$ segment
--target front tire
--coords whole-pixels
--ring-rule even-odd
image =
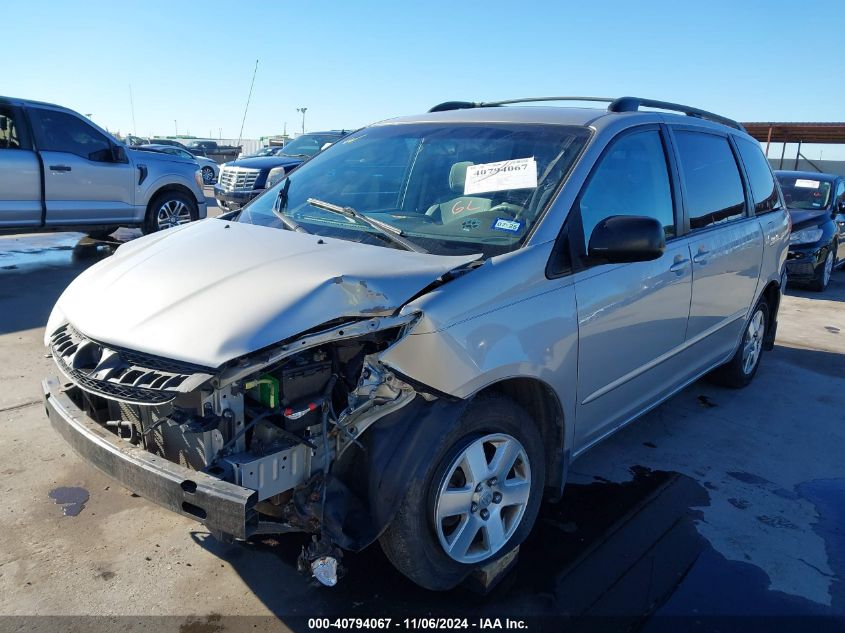
[[[147,234],[198,220],[198,208],[193,196],[179,191],[166,191],[157,195],[152,201],[148,207],[144,224],[142,228],[143,233]]]
[[[214,184],[216,180],[214,174],[214,170],[208,166],[204,166],[201,170],[202,179],[205,185],[210,185]]]
[[[764,340],[769,322],[769,308],[765,299],[761,298],[746,325],[740,345],[732,359],[712,372],[708,377],[714,382],[723,386],[736,389],[742,388],[750,384],[758,370],[763,351]]]
[[[545,453],[540,432],[526,412],[510,399],[499,394],[480,398],[471,404],[455,427],[429,447],[426,461],[429,465],[424,476],[411,483],[392,522],[380,538],[380,544],[387,557],[398,570],[417,584],[430,590],[447,590],[454,587],[476,568],[497,559],[525,540],[534,524],[540,505],[545,478]]]
[[[828,248],[824,261],[818,268],[814,278],[810,285],[811,289],[818,292],[824,292],[829,284],[832,273],[835,263],[835,255],[837,248],[836,244],[832,243]]]

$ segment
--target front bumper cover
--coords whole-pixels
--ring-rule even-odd
[[[819,269],[818,267],[822,265],[826,254],[826,245],[814,244],[810,245],[794,245],[790,246],[787,257],[786,266],[790,281],[802,283],[812,281],[816,276]]]
[[[105,429],[78,407],[63,389],[57,378],[48,378],[42,381],[45,407],[52,426],[83,458],[133,492],[170,510],[201,522],[214,532],[222,532],[242,541],[258,530],[259,522],[255,507],[257,495],[255,491],[224,481],[210,475],[180,466],[130,443]]]
[[[227,208],[240,208],[265,191],[265,189],[245,190],[231,190],[225,189],[216,184],[214,187],[214,196],[218,203],[223,202]]]

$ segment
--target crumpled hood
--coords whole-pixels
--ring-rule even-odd
[[[212,368],[335,319],[390,314],[443,274],[478,258],[474,256],[447,257],[404,251],[249,224],[209,219],[140,238],[120,247],[115,254],[83,272],[61,295],[48,325],[47,338],[65,320],[93,340]]]

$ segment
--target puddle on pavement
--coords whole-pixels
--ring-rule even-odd
[[[245,545],[227,546],[208,538],[198,538],[199,543],[227,561],[263,602],[278,616],[307,614],[392,617],[396,619],[417,616],[464,617],[528,617],[537,619],[537,631],[547,625],[572,630],[633,631],[662,631],[662,626],[677,625],[677,616],[738,615],[829,615],[837,610],[769,589],[769,577],[759,568],[747,562],[726,560],[699,534],[695,523],[702,519],[700,508],[710,505],[709,489],[684,474],[634,467],[630,482],[595,481],[588,484],[568,484],[560,504],[544,504],[530,538],[523,544],[516,566],[488,596],[480,596],[463,587],[441,594],[420,589],[395,572],[376,543],[359,554],[346,553],[342,562],[348,572],[332,590],[312,586],[294,571],[300,547],[308,541],[308,536],[293,534],[262,538]],[[803,492],[811,500],[816,493],[822,519],[818,530],[841,530],[829,540],[841,554],[845,551],[842,529],[845,505],[820,488]]]
[[[834,575],[831,587],[832,606],[841,612],[845,611],[845,560],[845,479],[819,479],[800,484],[796,489],[799,495],[814,504],[819,517],[813,527],[816,534],[824,540],[829,565]]]
[[[134,237],[136,232],[121,228],[107,240],[95,240],[79,233],[49,233],[28,235],[0,240],[0,274],[20,272],[36,269],[62,267],[88,263],[112,254],[115,248],[125,241]]]
[[[64,516],[77,516],[84,509],[85,505],[89,499],[89,493],[86,489],[79,487],[59,487],[49,491],[49,496],[56,504],[61,506],[63,511]]]

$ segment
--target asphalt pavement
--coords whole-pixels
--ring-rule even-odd
[[[562,502],[544,505],[533,534],[521,549],[516,567],[489,596],[463,588],[442,595],[419,589],[394,571],[377,546],[344,557],[347,574],[334,589],[311,586],[296,570],[295,560],[306,537],[291,535],[232,545],[217,543],[200,525],[136,497],[81,460],[50,428],[41,404],[40,379],[56,372],[43,347],[43,328],[52,305],[69,282],[84,269],[110,254],[113,246],[73,233],[0,237],[0,609],[0,615],[113,616],[106,622],[131,624],[114,616],[169,615],[153,628],[187,631],[282,628],[309,630],[308,616],[375,617],[526,617],[534,630],[558,630],[563,619],[574,629],[663,631],[681,622],[703,630],[723,616],[845,616],[845,459],[845,271],[836,272],[825,295],[791,288],[783,301],[776,349],[764,356],[757,378],[749,388],[735,392],[698,381],[575,462]],[[1,620],[33,629],[38,620]],[[137,232],[120,230],[116,240],[132,239]]]

